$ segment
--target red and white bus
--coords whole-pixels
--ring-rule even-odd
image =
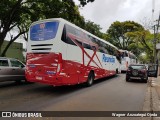
[[[125,71],[123,72],[127,71],[129,65],[132,64],[136,64],[137,62],[137,58],[132,52],[125,50],[119,50],[121,53],[121,58],[122,56],[121,61],[121,70],[122,72]]]
[[[88,86],[92,86],[93,81],[99,78],[116,75],[115,74],[120,71],[120,58],[119,53],[117,48],[111,44],[95,36],[88,32],[65,20],[61,18],[55,18],[51,19],[47,19],[35,22],[31,26],[29,32],[29,36],[27,48],[26,75],[27,80],[31,82],[36,82],[53,85],[54,86],[69,85],[73,85],[82,83],[86,83]]]

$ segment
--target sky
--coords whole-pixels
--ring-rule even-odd
[[[154,20],[158,19],[158,18],[160,11],[160,0],[95,0],[94,2],[90,3],[89,2],[86,6],[79,8],[79,10],[81,15],[84,16],[85,20],[89,20],[97,24],[99,24],[102,29],[102,32],[106,32],[109,27],[113,22],[118,21],[122,22],[128,20],[134,21],[139,23],[141,24],[145,23],[149,23],[149,21],[152,21],[152,9],[154,5],[154,11],[153,18]],[[78,0],[74,0],[77,6],[78,4],[79,6],[79,2]],[[154,4],[151,3],[156,3]]]

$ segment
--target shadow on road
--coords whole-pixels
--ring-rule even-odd
[[[91,89],[93,88],[91,87],[98,87],[99,85],[103,85],[105,81],[108,82],[106,81],[112,80],[116,78],[117,78],[118,75],[115,76],[102,78],[94,81],[94,84],[90,87],[88,87],[84,84],[75,85],[67,86],[60,86],[54,87],[50,85],[48,85],[37,83],[32,83],[34,84],[27,83],[23,81],[19,83],[17,83],[13,81],[4,82],[2,83],[1,81],[0,85],[0,89],[5,91],[7,89],[13,89],[15,90],[14,93],[16,94],[16,89],[21,89],[21,93],[25,93],[22,95],[29,94],[27,95],[34,94],[38,94],[36,93],[44,95],[44,94],[48,95],[47,94],[61,95],[62,95],[74,92],[78,92],[79,90],[83,90],[85,91]],[[17,93],[18,95],[18,92]]]
[[[25,86],[30,84],[32,84],[24,81],[18,82],[12,81],[8,81],[6,82],[0,82],[0,88],[14,87],[19,86]]]
[[[73,85],[67,86],[69,85],[65,86],[57,86],[55,87],[47,85],[37,84],[42,86],[40,86],[35,88],[33,88],[28,91],[33,92],[31,91],[38,92],[52,93],[57,94],[66,94],[71,92],[75,92],[82,89],[85,90],[92,89],[92,87],[95,87],[101,85],[99,84],[104,84],[105,81],[111,80],[117,77],[118,75],[115,76],[102,78],[94,81],[94,83],[91,87],[87,87],[85,84]]]
[[[146,84],[144,81],[136,79],[133,79],[127,82],[134,83],[143,83],[144,84],[145,83]]]

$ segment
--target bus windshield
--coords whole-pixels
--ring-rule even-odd
[[[42,23],[31,26],[30,31],[30,40],[35,41],[40,41],[49,40],[55,38],[57,31],[59,23],[60,22],[46,22]]]

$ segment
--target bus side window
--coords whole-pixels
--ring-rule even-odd
[[[99,47],[98,51],[102,53],[106,53],[105,52],[102,47]]]
[[[81,46],[82,46],[82,42],[81,42],[77,40],[75,41]]]
[[[121,52],[121,57],[124,58],[124,52]]]
[[[63,29],[62,38],[61,36],[62,41],[68,44],[73,45],[77,45],[71,40],[72,39],[68,37],[67,34],[68,33],[74,34],[74,30],[71,28],[73,27],[71,27],[67,25],[68,26],[65,25]]]
[[[91,46],[89,44],[83,43],[83,47],[89,49],[91,49]]]
[[[112,55],[113,55],[113,50],[111,46],[109,46],[109,54]]]
[[[129,57],[129,53],[128,55],[126,51],[125,50],[124,55],[125,57]]]
[[[96,38],[89,36],[89,37],[93,43],[96,43]]]
[[[116,52],[116,57],[119,62],[120,64],[121,62],[121,54],[117,49]]]
[[[92,50],[94,50],[95,52],[96,48],[95,46],[91,46]]]
[[[66,42],[66,27],[64,25],[63,32],[61,38],[62,41]]]
[[[116,49],[112,47],[113,53],[112,55],[117,56],[117,54]]]
[[[73,45],[76,45],[67,35],[66,39],[66,43]]]

